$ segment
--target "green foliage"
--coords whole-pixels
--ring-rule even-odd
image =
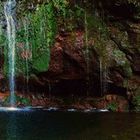
[[[128,0],[128,3],[131,3],[137,6],[140,6],[140,1],[138,0]]]
[[[17,59],[16,57],[17,63],[17,73],[26,73],[27,62],[28,60],[28,71],[29,73],[33,73],[33,71],[38,72],[43,72],[48,70],[50,58],[50,48],[53,44],[55,39],[55,36],[59,27],[59,25],[69,30],[71,30],[76,27],[76,19],[80,20],[83,14],[83,9],[81,8],[77,5],[72,8],[68,7],[68,3],[69,4],[67,0],[55,0],[49,1],[51,0],[46,0],[40,5],[36,3],[36,5],[34,5],[36,9],[35,11],[31,12],[27,10],[25,10],[25,12],[24,17],[20,17],[20,21],[21,21],[19,30],[17,32],[17,43],[21,44],[25,47],[20,48],[22,47],[17,48]],[[21,52],[27,52],[31,53],[31,58],[22,58],[21,54],[24,54]],[[24,4],[29,2],[28,1],[24,1]]]
[[[50,49],[54,42],[56,33],[57,33],[57,26],[56,21],[57,23],[57,18],[56,14],[63,17],[63,19],[66,15],[66,12],[68,3],[67,0],[46,0],[40,4],[39,5],[37,1],[30,1],[25,0],[21,1],[18,1],[17,11],[18,19],[18,28],[16,36],[16,43],[17,41],[16,50],[16,73],[17,75],[22,73],[22,74],[26,75],[28,72],[28,76],[29,75],[35,72],[43,72],[48,70],[50,59]],[[6,76],[8,73],[8,54],[6,46],[4,51],[5,57],[5,64],[4,69]],[[33,5],[32,10],[31,12],[29,7],[29,5]],[[1,37],[0,40],[1,42]]]
[[[50,57],[50,48],[52,45],[54,41],[56,32],[56,20],[54,15],[54,11],[52,3],[45,4],[43,4],[37,7],[36,11],[34,13],[30,13],[25,16],[22,20],[21,26],[17,33],[17,43],[21,44],[22,47],[18,47],[17,50],[17,62],[18,72],[23,72],[24,74],[25,70],[27,61],[28,61],[28,68],[30,73],[34,71],[32,71],[33,68],[36,72],[40,72],[47,71],[49,65]],[[24,59],[22,55],[21,57],[21,53],[25,55],[25,57]],[[26,54],[27,52],[27,56]]]
[[[87,28],[90,29],[89,32],[89,36],[91,36],[91,34],[94,38],[95,42],[94,46],[96,50],[97,51],[100,58],[101,59],[103,60],[104,66],[107,64],[108,60],[108,56],[107,49],[105,45],[106,44],[107,44],[109,38],[109,34],[108,29],[106,23],[103,21],[104,20],[95,15],[92,15],[88,14],[87,17],[87,21],[88,25]]]
[[[65,16],[65,14],[67,10],[68,7],[67,7],[69,3],[69,0],[39,0],[41,1],[33,0],[21,0],[23,1],[18,1],[18,5],[17,10],[18,16],[20,19],[22,15],[23,16],[30,12],[34,12],[38,7],[39,5],[44,4],[42,5],[52,4],[52,5],[55,10],[57,14],[61,14],[61,15]]]
[[[66,16],[67,9],[68,3],[68,1],[66,0],[52,0],[52,3],[54,7],[55,7],[57,12],[59,12],[59,14],[64,16],[65,18]],[[51,3],[51,1],[48,2]]]
[[[15,97],[16,105],[20,105],[29,106],[31,104],[29,99],[27,98],[16,95]],[[10,96],[9,96],[7,97],[6,97],[4,101],[4,105],[8,106],[10,103]]]
[[[134,106],[134,108],[136,111],[140,111],[140,95],[136,95],[138,96],[134,96],[132,102]]]
[[[18,4],[19,5],[17,9],[18,17],[18,28],[16,36],[16,43],[17,41],[16,50],[16,73],[17,75],[22,73],[24,75],[28,73],[28,75],[32,74],[35,72],[43,72],[48,70],[50,59],[50,49],[53,44],[55,40],[55,36],[59,27],[60,23],[59,20],[60,18],[62,24],[60,24],[69,30],[74,28],[76,24],[76,20],[75,19],[81,20],[83,18],[81,18],[83,14],[83,9],[81,8],[77,5],[72,8],[68,7],[68,3],[69,4],[67,0],[46,0],[41,3],[43,4],[39,4],[35,1],[32,1],[32,2],[24,0],[25,1],[19,1]],[[5,54],[5,73],[7,76],[8,66],[8,53],[6,47],[4,52]],[[28,11],[30,10],[25,8],[32,3],[33,7],[32,11]]]
[[[5,35],[4,37],[2,26],[0,24],[0,47],[4,46],[5,40]]]
[[[23,105],[28,106],[31,104],[29,99],[24,97],[20,98],[19,102]]]
[[[5,37],[3,33],[2,24],[0,24],[0,47],[2,47],[4,45],[5,41]],[[0,2],[0,21],[2,19],[3,13],[3,9],[2,2]]]
[[[93,30],[92,31],[94,30],[95,33],[99,33],[100,35],[100,37],[105,38],[109,35],[108,32],[107,26],[106,25],[104,21],[102,21],[104,20],[100,18],[95,15],[92,15],[88,14],[87,17],[88,28]]]
[[[132,69],[130,63],[126,62],[123,66],[123,70],[126,77],[128,78],[132,77],[133,74]]]
[[[84,21],[83,23],[84,15],[84,9],[79,6],[76,4],[73,6],[69,6],[71,5],[67,6],[67,9],[66,7],[65,11],[63,15],[62,12],[59,12],[56,14],[57,18],[58,22],[57,20],[58,28],[62,28],[66,30],[68,32],[72,32],[74,29],[79,28],[80,28],[79,25],[81,26],[82,25],[83,27]]]
[[[117,49],[114,49],[113,54],[113,56],[118,66],[122,68],[125,76],[128,78],[130,78],[132,75],[132,69],[130,63],[126,58],[125,54],[121,51]]]
[[[117,111],[118,105],[116,102],[112,102],[107,105],[107,109],[113,111],[113,112]]]
[[[56,23],[54,14],[53,7],[52,3],[48,3],[50,4],[40,6],[36,12],[30,17],[31,23],[31,33],[32,41],[31,39],[32,47],[32,63],[33,68],[37,70],[38,71],[45,71],[48,69],[50,56],[50,46],[53,44],[56,32]],[[46,61],[46,63],[40,62],[42,61]]]
[[[44,54],[37,59],[35,59],[33,64],[32,67],[41,72],[44,71],[46,71],[48,68],[49,63],[48,62],[50,61],[48,61],[50,58],[49,52],[45,54]]]
[[[78,22],[79,21],[80,23],[81,19],[83,23],[83,19],[80,18],[84,18],[85,10],[81,7],[75,4],[73,7],[71,7],[68,9],[66,15],[67,13],[67,15],[66,19],[70,19],[72,23],[72,21],[77,21]]]
[[[140,111],[140,88],[138,87],[134,92],[133,98],[132,99],[132,103],[134,107],[135,112],[136,111]]]

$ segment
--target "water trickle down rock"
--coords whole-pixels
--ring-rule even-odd
[[[14,0],[7,0],[9,1],[5,2],[4,7],[4,12],[6,20],[7,26],[6,31],[7,29],[7,33],[8,47],[8,73],[9,81],[10,97],[10,106],[15,106],[15,52],[16,36],[16,31],[15,22],[14,18],[15,12],[16,1]]]

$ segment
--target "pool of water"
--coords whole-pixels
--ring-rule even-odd
[[[57,111],[53,112],[43,111],[39,110],[37,111],[33,110],[35,111],[14,111],[0,112],[0,140],[140,140],[140,114],[138,113],[124,113],[120,114],[116,113],[93,113],[71,112],[61,112]]]

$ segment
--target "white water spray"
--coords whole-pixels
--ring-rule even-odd
[[[14,0],[7,0],[7,2],[5,2],[4,6],[4,10],[7,26],[7,32],[8,48],[8,63],[9,67],[8,65],[9,73],[8,73],[9,78],[9,82],[10,96],[10,104],[11,106],[15,106],[15,54],[16,38],[16,33],[15,24],[14,17],[15,11],[16,1]]]

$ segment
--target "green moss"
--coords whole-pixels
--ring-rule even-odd
[[[16,75],[22,74],[25,75],[30,75],[35,73],[44,72],[48,70],[50,59],[50,49],[53,45],[55,41],[55,37],[57,33],[61,23],[62,23],[65,29],[72,29],[76,27],[75,21],[83,19],[81,17],[83,13],[83,9],[81,8],[77,5],[73,8],[68,7],[68,3],[67,0],[47,0],[40,4],[34,3],[34,1],[32,2],[35,7],[34,11],[30,11],[27,9],[24,10],[24,14],[20,13],[18,13],[18,21],[19,19],[18,24],[19,25],[16,36],[17,45],[16,48]],[[5,57],[5,63],[4,67],[5,75],[9,74],[8,73],[8,54],[6,46],[4,51]],[[17,8],[21,7],[24,9],[21,5],[23,4],[25,7],[26,3],[28,6],[28,1],[24,0],[26,1],[19,2]],[[72,21],[70,22],[66,22],[70,20],[68,19],[72,19]],[[60,18],[61,22],[60,24],[59,21]]]
[[[107,105],[107,109],[113,111],[113,112],[117,111],[118,107],[118,104],[116,102],[112,102]]]
[[[140,6],[140,4],[139,0],[127,0],[128,2],[134,4],[136,6]]]
[[[113,56],[118,66],[121,67],[122,71],[123,69],[123,73],[126,78],[130,78],[132,75],[132,69],[130,63],[126,58],[125,54],[121,51],[117,49],[114,49],[113,54]]]
[[[52,3],[45,4],[43,4],[37,7],[36,11],[33,13],[27,13],[23,18],[22,16],[19,22],[19,29],[17,30],[16,37],[16,75],[21,74],[25,75],[29,75],[35,72],[43,72],[48,70],[50,58],[50,49],[54,42],[55,36],[57,31],[56,26],[56,21],[53,4]],[[4,64],[5,75],[9,74],[8,73],[8,56],[7,47],[5,47],[5,52],[4,50],[5,58],[5,66]]]
[[[132,69],[130,65],[130,63],[126,62],[123,66],[123,71],[125,72],[125,76],[128,78],[131,78],[133,74]]]
[[[31,35],[30,35],[32,38],[31,42],[32,46],[32,65],[33,69],[34,69],[39,72],[46,71],[47,71],[49,65],[50,55],[50,48],[52,45],[54,41],[56,32],[56,23],[54,13],[53,5],[51,3],[47,5],[43,5],[40,7],[38,7],[38,9],[35,14],[31,15],[30,17],[31,23],[31,27],[30,27],[32,31]]]
[[[16,103],[17,105],[21,105],[20,104],[25,106],[29,106],[31,104],[29,99],[27,98],[16,95],[15,97]],[[9,96],[7,97],[6,97],[3,104],[6,106],[8,106],[10,103],[10,96]]]
[[[108,30],[106,25],[104,21],[103,22],[103,18],[102,20],[101,18],[96,16],[96,15],[87,14],[87,19],[88,27],[91,31],[95,31],[95,33],[99,33],[100,37],[106,39],[108,36]]]
[[[133,95],[134,94],[133,96],[132,103],[134,107],[134,110],[139,111],[140,111],[140,88],[139,87],[134,91]]]
[[[137,111],[140,111],[140,95],[136,96],[135,95],[132,101],[133,105],[134,105],[134,109]]]

